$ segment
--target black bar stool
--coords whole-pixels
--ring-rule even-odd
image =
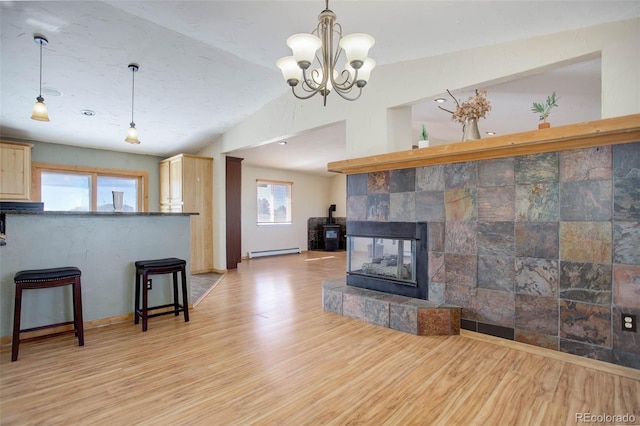
[[[189,322],[187,286],[186,279],[186,261],[178,258],[167,258],[161,259],[136,261],[135,307],[134,322],[137,325],[142,317],[142,331],[147,331],[148,318],[164,315],[171,314],[178,316],[180,312],[184,312],[184,321]],[[161,274],[173,274],[173,303],[151,307],[148,307],[148,289],[146,284],[149,275],[158,275]],[[178,292],[178,273],[181,273],[182,287],[182,304],[179,303]],[[168,308],[173,307],[173,309],[151,314],[148,312],[158,309]],[[140,304],[140,295],[142,292],[142,307]]]
[[[15,274],[14,279],[16,286],[14,316],[12,343],[12,361],[16,361],[18,357],[20,338],[20,334],[33,331],[73,324],[75,329],[50,334],[52,335],[57,334],[74,332],[78,339],[79,346],[84,346],[81,287],[81,271],[75,267],[61,267],[57,268],[19,271]],[[21,316],[22,294],[23,290],[28,289],[38,289],[62,286],[73,285],[73,321],[64,322],[36,327],[24,330],[20,329]]]

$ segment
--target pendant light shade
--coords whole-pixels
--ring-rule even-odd
[[[136,128],[135,127],[135,123],[131,122],[127,134],[125,141],[131,144],[139,144],[140,142],[138,138],[138,133]]]
[[[31,117],[31,119],[39,121],[43,121],[47,122],[51,120],[49,120],[48,111],[42,96],[42,54],[43,46],[48,44],[48,40],[41,36],[36,35],[34,38],[34,42],[40,45],[40,66],[39,95],[36,99],[37,102],[35,103]]]
[[[138,133],[135,126],[134,117],[134,104],[135,82],[135,72],[137,72],[140,67],[136,64],[129,64],[128,67],[132,72],[132,94],[131,109],[132,115],[130,124],[125,141],[131,144],[140,144],[138,137]]]

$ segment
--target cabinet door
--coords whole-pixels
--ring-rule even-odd
[[[5,200],[30,200],[31,162],[31,144],[7,143],[0,143],[0,199]]]
[[[170,164],[167,160],[160,163],[160,201],[161,205],[170,203]]]
[[[170,198],[170,203],[177,203],[182,202],[183,198],[183,162],[182,158],[178,158],[170,160],[169,165]]]
[[[185,184],[183,188],[183,211],[199,213],[191,217],[191,263],[192,273],[208,272],[213,270],[213,252],[212,209],[213,160],[209,158],[193,157],[185,157],[183,165],[183,176]]]

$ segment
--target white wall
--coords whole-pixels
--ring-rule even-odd
[[[304,101],[297,100],[283,87],[284,94],[214,141],[202,154],[219,158],[221,153],[252,146],[262,142],[340,121],[346,121],[347,158],[353,158],[407,149],[411,146],[411,133],[398,124],[398,120],[406,119],[406,112],[389,113],[388,109],[401,107],[443,93],[445,89],[455,90],[515,79],[541,69],[579,61],[585,57],[602,56],[602,118],[640,113],[640,18],[539,37],[379,67],[374,70],[371,80],[361,98],[355,102],[347,102],[339,98],[329,97],[326,108],[315,99]],[[215,190],[215,204],[224,206],[224,173],[218,172]],[[215,251],[218,261],[225,258],[225,240],[217,237]]]
[[[249,251],[256,251],[299,247],[303,250],[307,250],[307,221],[309,217],[327,216],[331,198],[330,195],[332,178],[283,170],[260,168],[242,164],[242,257],[247,256]],[[262,179],[293,182],[292,191],[292,224],[286,225],[256,226],[257,208],[256,179]],[[346,201],[346,189],[343,197],[345,201],[334,203],[344,205]]]
[[[327,204],[336,204],[336,210],[333,215],[333,217],[346,217],[347,213],[346,205],[347,195],[346,179],[346,175],[341,174],[337,174],[330,178],[329,203]]]

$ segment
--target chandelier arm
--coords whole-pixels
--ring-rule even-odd
[[[357,77],[358,70],[355,70],[354,80],[350,82],[349,79],[350,73],[346,70],[341,71],[341,75],[346,73],[347,75],[344,82],[342,83],[338,83],[334,81],[332,83],[334,87],[335,88],[340,90],[344,92],[348,92],[356,85]]]
[[[322,90],[322,88],[326,89],[328,82],[332,80],[331,76],[332,66],[332,53],[333,41],[332,37],[333,23],[332,19],[330,15],[323,16],[322,25],[322,59],[321,63],[322,71],[322,82],[318,85]]]
[[[304,91],[309,92],[316,92],[320,90],[320,88],[313,78],[313,73],[318,71],[314,70],[311,71],[309,76],[307,76],[306,70],[303,70],[303,77],[302,82],[300,86]]]
[[[336,90],[336,93],[344,99],[350,101],[354,101],[358,99],[361,95],[362,93],[362,89],[360,86],[357,96],[353,97],[353,98],[346,96],[347,95],[344,93],[348,93],[351,91]]]
[[[331,69],[335,70],[338,63],[343,50],[340,46],[339,42],[335,45],[335,51],[333,51],[333,44],[334,34],[337,35],[338,40],[342,39],[342,28],[340,23],[335,22],[332,29],[331,37],[332,41],[331,42],[332,58]],[[347,89],[343,86],[348,82],[348,76],[343,83],[339,83],[336,81],[332,72],[330,77],[333,87],[337,89],[337,88],[341,87],[345,90],[350,90],[350,85]],[[342,75],[342,73],[339,74]]]
[[[305,96],[302,96],[297,93],[296,94],[295,87],[292,87],[292,92],[295,97],[302,100],[310,99],[311,98],[320,92],[318,89],[311,91],[309,95]]]

